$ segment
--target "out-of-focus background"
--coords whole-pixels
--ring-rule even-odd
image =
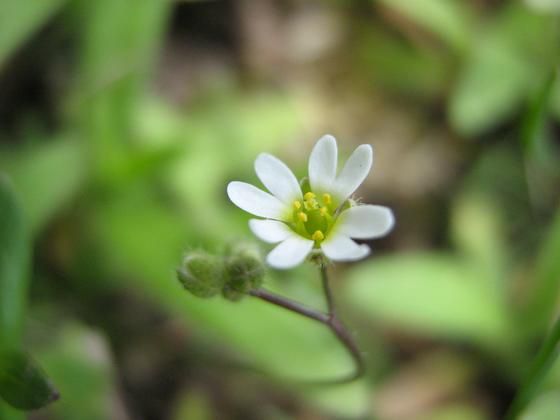
[[[192,1],[136,0],[3,0],[0,4],[0,171],[4,190],[9,184],[19,200],[32,258],[17,287],[0,289],[0,313],[20,326],[24,318],[23,347],[36,359],[62,394],[60,401],[29,415],[32,420],[328,419],[351,418],[458,420],[497,419],[504,414],[557,310],[560,290],[560,164],[559,157],[560,87],[555,73],[560,51],[560,4],[555,0],[326,0]],[[257,183],[252,161],[262,150],[277,155],[303,178],[311,145],[326,132],[337,136],[341,156],[346,158],[359,143],[374,146],[374,169],[357,193],[365,202],[390,206],[396,214],[397,226],[387,238],[371,242],[372,256],[360,263],[335,266],[333,284],[341,314],[354,333],[368,363],[367,377],[350,385],[325,388],[298,387],[285,378],[320,379],[350,372],[352,363],[326,328],[251,298],[235,303],[219,298],[200,300],[185,292],[174,276],[185,250],[221,251],[231,240],[251,239],[246,215],[229,202],[224,190],[231,179]],[[315,307],[323,308],[318,275],[312,266],[284,272],[268,271],[265,286]],[[524,419],[560,419],[560,366],[552,369]],[[1,419],[22,419],[22,415],[0,402]],[[1,262],[4,268],[22,261],[13,248]]]

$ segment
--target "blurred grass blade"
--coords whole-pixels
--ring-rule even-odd
[[[535,98],[530,105],[523,122],[521,137],[521,141],[526,154],[530,157],[538,159],[543,159],[549,157],[547,153],[547,145],[543,143],[544,139],[543,132],[554,85],[557,78],[557,70],[553,69],[548,77],[543,84]]]
[[[36,0],[14,1],[7,0],[0,2],[0,26],[1,30],[0,43],[0,71],[10,55],[28,38],[55,13],[58,11],[65,2],[65,0]]]
[[[535,279],[535,291],[533,297],[530,301],[523,317],[525,319],[527,332],[531,335],[539,335],[546,329],[557,307],[558,295],[560,291],[560,210],[559,210],[554,221],[549,229],[548,235],[541,250],[537,264]]]
[[[12,406],[22,410],[31,410],[40,408],[54,401],[59,398],[58,392],[54,388],[39,366],[27,355],[23,353],[15,351],[0,351],[0,396]]]
[[[28,283],[27,276],[29,257],[29,251],[28,240],[22,211],[18,204],[13,190],[6,177],[0,174],[0,348],[14,348],[19,346],[23,323]]]
[[[560,340],[560,319],[558,319],[543,344],[531,367],[526,380],[522,385],[516,396],[505,417],[506,420],[513,420],[517,419],[527,406],[534,398],[537,394],[543,381],[560,353],[558,347]]]
[[[31,361],[29,357],[16,350],[20,347],[26,300],[28,282],[29,244],[23,213],[18,204],[13,190],[5,177],[0,177],[0,397],[16,408],[25,409],[33,409],[38,408],[54,400],[57,394],[39,368]]]

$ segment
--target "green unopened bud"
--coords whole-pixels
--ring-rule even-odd
[[[229,251],[229,255],[226,260],[226,265],[225,269],[227,276],[226,284],[224,287],[224,296],[231,300],[237,300],[248,292],[261,286],[265,273],[265,267],[262,261],[258,248],[251,244],[240,243],[234,246]],[[242,295],[238,297],[235,292],[239,293]]]
[[[227,284],[223,287],[222,292],[222,296],[226,299],[235,302],[240,300],[246,296],[246,293],[240,292],[236,290],[235,290],[228,284]]]
[[[222,261],[216,257],[199,251],[190,253],[185,257],[181,268],[177,270],[178,280],[183,284],[184,288],[197,297],[206,298],[212,297],[221,292],[225,282],[225,276]]]

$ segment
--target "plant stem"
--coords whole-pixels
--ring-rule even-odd
[[[262,288],[251,290],[249,294],[260,299],[319,322],[327,326],[345,348],[353,359],[355,366],[355,370],[350,374],[343,377],[325,381],[314,381],[313,384],[330,385],[342,384],[351,382],[361,377],[365,372],[365,364],[358,348],[350,333],[344,326],[337,316],[333,298],[329,283],[326,265],[321,262],[320,267],[323,290],[327,305],[327,313],[322,312],[305,306],[286,297],[271,292]]]
[[[550,333],[546,338],[533,363],[525,381],[521,386],[518,392],[506,414],[505,420],[516,420],[533,398],[539,389],[543,381],[551,366],[559,355],[558,345],[560,341],[560,317],[556,321]]]

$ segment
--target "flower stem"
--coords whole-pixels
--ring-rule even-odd
[[[505,420],[516,420],[536,394],[547,373],[559,354],[559,350],[558,345],[560,341],[560,318],[556,320],[551,332],[545,340],[531,367],[527,378],[520,388],[505,416]]]
[[[355,366],[355,370],[351,374],[331,380],[321,381],[313,381],[314,384],[327,385],[334,385],[348,383],[360,378],[365,372],[365,364],[361,354],[354,340],[337,315],[332,294],[329,283],[326,265],[321,262],[320,267],[323,290],[327,305],[327,313],[322,312],[305,306],[288,298],[271,292],[262,288],[256,289],[249,291],[250,295],[319,322],[327,326],[334,334],[339,341],[345,348],[353,359]]]

